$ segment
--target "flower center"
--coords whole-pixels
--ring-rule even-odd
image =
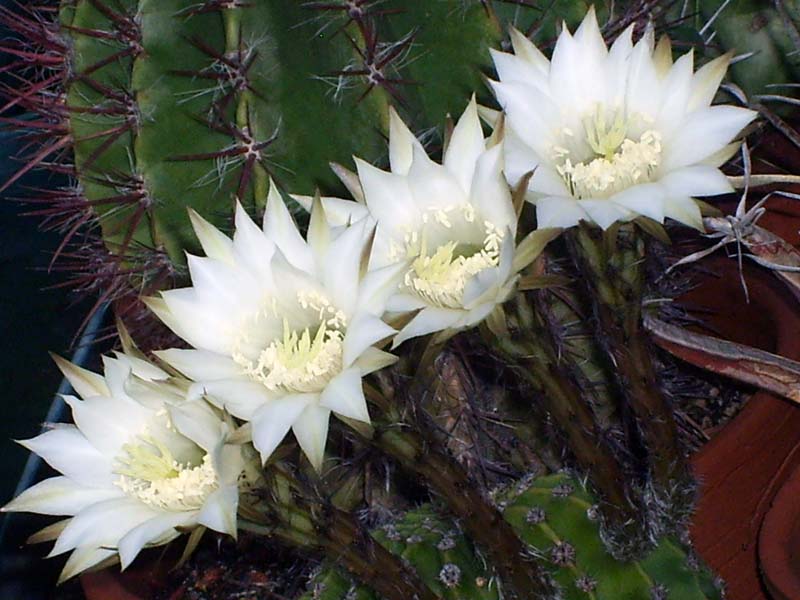
[[[114,483],[127,494],[153,507],[171,511],[182,511],[199,510],[210,493],[218,488],[218,479],[209,454],[205,455],[201,464],[193,467],[178,462],[164,443],[149,435],[140,435],[135,441],[123,445],[121,454],[116,458],[117,464],[116,473],[121,477]]]
[[[254,360],[239,352],[233,352],[233,358],[252,379],[261,383],[270,390],[282,390],[301,393],[322,391],[333,376],[342,370],[343,344],[346,327],[346,316],[338,310],[324,297],[316,293],[299,293],[298,302],[302,308],[313,310],[320,321],[316,328],[306,327],[299,330],[292,328],[287,319],[283,320],[283,338],[273,340],[263,348]]]
[[[487,220],[484,224],[485,233],[482,245],[470,244],[452,240],[438,246],[430,253],[424,229],[421,235],[412,235],[414,244],[407,243],[407,256],[416,256],[404,277],[404,285],[428,303],[443,308],[463,308],[463,297],[466,285],[472,277],[489,268],[495,267],[499,264],[500,248],[503,238],[503,232]]]
[[[655,130],[646,130],[636,140],[628,135],[630,124],[621,111],[615,111],[609,119],[605,110],[597,108],[594,113],[583,121],[586,144],[591,148],[593,155],[584,160],[576,162],[571,157],[572,152],[563,146],[554,146],[553,151],[557,171],[567,185],[573,197],[580,199],[605,198],[637,184],[648,182],[660,164],[662,152],[661,135]],[[564,130],[565,135],[572,136],[572,131]]]

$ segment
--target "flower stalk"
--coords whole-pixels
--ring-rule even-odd
[[[242,527],[258,534],[274,537],[296,548],[321,551],[331,560],[340,564],[357,579],[388,600],[439,600],[439,596],[432,591],[406,563],[379,544],[362,524],[350,513],[340,510],[327,501],[306,481],[278,462],[267,465],[264,472],[266,489],[273,491],[268,496],[256,491],[257,503],[244,508],[249,518]],[[266,519],[267,525],[258,524]]]
[[[384,413],[382,422],[376,420],[374,434],[370,440],[371,444],[396,460],[404,469],[422,478],[431,491],[440,497],[455,517],[461,521],[467,533],[487,554],[505,586],[503,590],[505,597],[518,600],[550,598],[553,590],[544,569],[529,552],[525,544],[498,510],[492,506],[464,469],[442,445],[429,419],[419,412],[413,410],[412,423],[404,423],[396,408],[391,407]],[[415,383],[422,381],[430,382],[430,370],[423,364]],[[367,389],[369,397],[378,393],[374,390]],[[381,399],[377,403],[386,406],[385,400]]]
[[[567,355],[557,355],[555,343],[547,329],[539,310],[534,309],[527,294],[519,294],[515,302],[519,336],[494,336],[490,341],[490,347],[498,348],[515,367],[518,375],[538,392],[545,409],[553,418],[566,438],[568,447],[581,470],[586,473],[603,502],[600,506],[607,532],[618,542],[624,542],[624,549],[617,543],[613,544],[618,553],[625,556],[637,553],[648,546],[647,540],[642,539],[636,507],[631,500],[637,496],[621,464],[600,428],[592,408],[591,392],[580,387],[570,375]]]
[[[631,413],[636,424],[628,434],[640,436],[647,450],[650,491],[655,494],[656,506],[665,506],[679,514],[688,514],[691,502],[690,479],[672,408],[659,388],[651,351],[642,324],[642,302],[644,291],[644,273],[645,239],[633,225],[625,225],[605,231],[583,223],[566,234],[569,251],[580,272],[591,302],[599,339],[612,364],[622,403],[621,414]]]

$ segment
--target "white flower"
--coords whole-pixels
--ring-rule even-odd
[[[241,207],[237,207],[233,241],[196,215],[192,217],[196,232],[207,256],[187,258],[194,287],[164,292],[161,299],[150,303],[162,320],[195,349],[170,349],[156,354],[195,382],[193,393],[203,395],[238,418],[252,422],[252,440],[265,462],[290,429],[316,470],[322,467],[330,413],[365,423],[370,421],[362,386],[362,376],[391,364],[395,357],[373,346],[395,332],[380,319],[387,294],[396,286],[397,269],[383,269],[365,275],[363,260],[372,236],[365,221],[347,227],[329,228],[322,205],[313,211],[307,241],[302,238],[274,184],[269,193],[263,231],[256,226]]]
[[[237,480],[243,467],[240,447],[226,444],[227,427],[207,402],[183,402],[185,391],[169,382],[167,373],[140,359],[119,353],[116,358],[104,357],[104,377],[57,358],[60,367],[82,399],[66,395],[76,425],[60,424],[34,438],[21,443],[63,474],[34,485],[4,507],[3,511],[21,511],[72,517],[46,529],[41,541],[57,538],[51,556],[72,551],[61,575],[62,581],[118,554],[123,568],[127,567],[143,547],[164,544],[179,536],[182,530],[200,525],[235,536],[238,499]]]
[[[527,252],[533,239],[528,239],[516,249],[517,216],[503,172],[503,143],[493,144],[484,139],[474,98],[455,126],[441,165],[430,159],[420,143],[392,109],[390,121],[390,172],[384,171],[356,158],[360,186],[348,185],[362,203],[333,198],[323,199],[334,225],[363,215],[365,208],[378,226],[371,261],[375,267],[393,264],[405,264],[399,288],[388,302],[387,310],[394,312],[419,311],[394,339],[395,346],[407,339],[438,331],[462,329],[479,323],[510,295],[516,282],[516,274],[534,258]],[[307,207],[310,199],[297,197]]]
[[[731,192],[732,187],[719,168],[738,148],[731,140],[755,117],[754,111],[726,105],[710,106],[727,68],[731,55],[721,56],[694,72],[691,51],[673,63],[669,40],[665,37],[655,49],[652,29],[636,44],[632,45],[632,25],[607,49],[599,29],[593,8],[573,36],[565,27],[558,39],[550,62],[520,31],[512,31],[513,54],[492,51],[500,82],[491,82],[496,95],[507,116],[506,161],[509,180],[513,183],[535,168],[529,183],[529,198],[537,204],[538,227],[569,227],[584,219],[606,228],[616,221],[625,221],[644,215],[662,223],[666,216],[702,230],[701,212],[692,198]]]

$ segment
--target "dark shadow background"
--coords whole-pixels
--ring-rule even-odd
[[[76,350],[73,339],[91,303],[85,301],[79,302],[65,289],[52,287],[66,279],[62,273],[47,273],[50,259],[60,240],[58,233],[40,231],[38,218],[21,215],[32,207],[14,199],[26,194],[29,187],[55,187],[64,183],[64,178],[44,172],[32,172],[0,196],[0,507],[8,502],[19,488],[51,474],[46,465],[34,460],[25,468],[31,454],[12,440],[29,438],[38,434],[51,408],[62,377],[48,355],[48,350],[71,358]],[[25,547],[26,537],[55,519],[21,514],[0,514],[0,600],[37,600],[45,598],[81,598],[76,583],[55,589],[55,581],[66,557],[46,560],[40,558],[49,551],[48,544],[37,547]],[[14,159],[20,148],[19,134],[0,124],[0,185],[23,164]],[[8,57],[0,53],[0,67],[7,65]],[[10,32],[0,27],[0,40],[8,37]],[[2,0],[0,5],[13,9],[14,2]],[[3,84],[14,82],[6,75],[2,75]],[[0,116],[21,116],[8,111]],[[89,348],[89,360],[97,352]],[[56,413],[62,420],[68,420],[67,415]],[[7,101],[0,97],[0,107]]]

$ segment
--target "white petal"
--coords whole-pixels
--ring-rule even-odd
[[[317,399],[314,394],[295,394],[274,399],[262,406],[252,417],[253,432],[252,433],[254,445],[261,455],[262,460],[266,461],[280,443],[304,410]]]
[[[534,64],[524,58],[517,53],[516,55],[501,52],[494,49],[490,49],[491,55],[499,80],[505,82],[510,82],[515,81],[525,83],[543,91],[547,90],[549,85],[548,81],[549,61],[543,69],[542,64]],[[516,32],[525,39],[522,34]],[[535,48],[529,40],[529,44]]]
[[[679,126],[687,111],[687,105],[690,93],[693,74],[693,54],[689,52],[677,60],[669,71],[664,83],[664,89],[669,91],[665,95],[656,120],[658,131],[672,131]]]
[[[245,420],[250,420],[255,412],[263,405],[271,401],[274,395],[263,385],[244,378],[200,382],[192,385],[188,395],[191,400],[203,396],[213,404],[226,410],[233,415]]]
[[[145,427],[152,413],[137,402],[129,399],[125,396],[118,395],[110,397],[94,397],[83,401],[71,396],[64,396],[65,402],[70,406],[74,422],[88,441],[102,455],[108,457],[113,456],[119,452],[121,445],[127,442],[130,436],[139,432]]]
[[[221,431],[222,423],[220,418],[216,413],[205,401],[197,400],[193,401],[187,401],[177,406],[168,407],[171,422],[181,434],[208,452],[212,452],[218,445],[222,436]]]
[[[86,398],[94,396],[106,396],[110,393],[103,377],[98,374],[78,366],[54,354],[51,356],[63,374],[67,379],[77,394],[82,398]]]
[[[246,267],[256,279],[266,287],[273,286],[270,267],[270,259],[274,253],[275,247],[262,230],[253,221],[237,201],[237,207],[235,215],[235,225],[236,229],[233,240],[235,258],[238,263]]]
[[[665,154],[661,167],[661,172],[666,173],[681,167],[698,163],[730,143],[739,132],[754,119],[757,113],[744,108],[720,105],[698,110],[690,114],[682,123],[673,137],[665,146]]]
[[[365,349],[394,334],[395,330],[376,316],[368,313],[359,313],[348,325],[343,344],[343,366],[348,367],[363,353]]]
[[[555,196],[570,197],[571,195],[563,179],[555,170],[544,164],[540,164],[535,170],[528,184],[528,190],[532,192],[546,196]]]
[[[376,348],[370,347],[365,350],[354,363],[354,367],[358,368],[363,376],[379,370],[391,365],[397,362],[398,357],[394,355]]]
[[[197,213],[194,209],[189,208],[189,214],[192,225],[196,235],[204,251],[207,256],[229,264],[233,263],[232,241],[224,234]]]
[[[370,419],[363,391],[362,374],[358,368],[351,368],[343,371],[330,381],[320,396],[320,406],[331,409],[334,413],[359,421],[369,423]]]
[[[319,406],[315,403],[311,403],[305,409],[302,414],[292,426],[293,432],[302,450],[314,468],[319,472],[322,467],[329,425],[330,409]]]
[[[630,59],[629,67],[627,95],[626,101],[628,114],[636,113],[654,118],[658,113],[660,106],[662,84],[660,80],[652,58],[651,40],[645,36],[635,45]]]
[[[264,230],[268,238],[274,243],[296,268],[309,272],[313,272],[313,261],[310,249],[303,239],[274,182],[270,182],[270,188],[264,218]]]
[[[635,213],[641,215],[648,217],[660,223],[664,220],[664,208],[665,190],[663,186],[658,183],[636,185],[614,195],[604,202],[610,202],[626,208]],[[625,217],[617,217],[623,219]]]
[[[375,220],[380,224],[385,223],[386,227],[394,229],[413,225],[417,219],[416,206],[411,195],[406,177],[381,170],[360,159],[356,158],[356,162],[359,178],[364,189],[366,203],[370,212]]]
[[[178,532],[173,528],[187,524],[192,517],[182,512],[166,512],[158,515],[137,526],[124,535],[119,541],[118,548],[122,570],[126,569],[133,561],[145,545],[160,539],[172,530],[177,538]]]
[[[510,36],[513,49],[517,56],[536,66],[540,71],[545,72],[549,70],[550,62],[545,56],[535,45],[535,44],[517,29],[514,27],[510,27]]]
[[[397,174],[403,175],[407,174],[412,162],[413,150],[415,146],[422,149],[421,144],[398,115],[394,108],[390,106],[389,110],[390,118],[389,151],[391,171]]]
[[[449,207],[454,205],[458,206],[465,203],[469,188],[462,188],[455,177],[444,167],[431,160],[423,150],[415,149],[413,161],[408,176],[408,185],[414,200],[419,210],[423,211],[436,207]]]
[[[385,311],[388,300],[395,292],[407,267],[405,261],[380,268],[370,270],[360,282],[358,309],[377,315],[382,315]]]
[[[733,55],[731,51],[712,60],[699,69],[698,69],[693,78],[691,97],[689,101],[688,109],[693,110],[705,108],[711,104],[724,77]]]
[[[154,351],[155,355],[186,376],[196,381],[224,379],[234,379],[241,375],[242,370],[229,356],[206,350],[184,349],[173,349]]]
[[[331,242],[329,251],[324,258],[325,262],[323,272],[324,285],[334,305],[349,315],[353,312],[358,300],[362,256],[364,252],[368,233],[365,227],[366,223],[363,221],[357,224],[347,227],[336,239]]]
[[[670,196],[678,196],[682,197],[689,196],[710,196],[729,193],[735,190],[728,179],[719,169],[704,165],[693,165],[669,173],[659,181],[667,189]]]
[[[236,537],[237,533],[237,515],[239,494],[237,485],[228,485],[215,490],[207,499],[198,517],[199,523],[213,530]]]
[[[567,228],[577,224],[582,220],[588,219],[588,215],[574,199],[568,196],[547,196],[536,200],[537,228]]]
[[[116,554],[116,550],[100,548],[84,547],[82,548],[77,548],[68,558],[58,580],[58,584],[62,583],[84,571],[91,568]]]
[[[20,444],[37,454],[51,466],[73,480],[81,484],[93,487],[106,487],[111,485],[112,479],[112,470],[111,457],[101,454],[75,426],[64,425],[43,433],[36,437],[28,440],[20,441]]]
[[[460,118],[454,129],[444,156],[443,164],[456,179],[466,194],[470,192],[477,160],[485,149],[483,133],[478,115],[475,97],[473,96],[469,104]]]
[[[435,332],[446,330],[455,324],[462,315],[463,311],[452,309],[429,307],[419,312],[394,338],[392,347],[395,348],[401,344],[405,340]]]
[[[509,183],[512,187],[516,187],[520,179],[529,172],[535,169],[537,171],[541,169],[539,157],[533,149],[525,144],[511,128],[505,130],[505,135],[503,144],[504,156],[504,172]],[[567,195],[566,191],[562,192]]]
[[[686,197],[668,197],[665,201],[665,216],[690,226],[702,232],[705,231],[700,210],[697,204],[692,198]]]
[[[503,164],[503,144],[498,144],[491,149],[481,154],[476,165],[473,181],[471,185],[471,199],[482,218],[489,221],[494,225],[502,230],[510,228],[511,234],[515,236],[517,221],[516,214],[512,203],[511,192],[502,172]]]
[[[85,486],[63,476],[59,476],[46,479],[25,490],[1,509],[5,512],[29,512],[48,515],[65,516],[73,516],[91,504],[122,496],[123,492],[119,488],[113,487],[98,488]]]
[[[554,125],[561,121],[560,111],[552,99],[531,86],[517,82],[490,82],[499,103],[507,113],[507,123],[525,144],[534,150],[538,157],[546,156],[554,142],[553,135]]]
[[[392,295],[387,303],[386,308],[387,312],[397,312],[401,313],[414,311],[425,307],[428,304],[418,296],[407,293],[397,293]]]
[[[619,205],[610,200],[580,200],[578,202],[588,216],[589,219],[605,230],[617,221],[626,221],[634,216],[630,210]]]
[[[163,512],[152,508],[137,500],[125,497],[105,501],[90,506],[71,519],[69,523],[57,540],[49,556],[54,556],[81,546],[100,547],[98,546],[116,547],[120,539],[131,530],[144,522],[157,516]]]

